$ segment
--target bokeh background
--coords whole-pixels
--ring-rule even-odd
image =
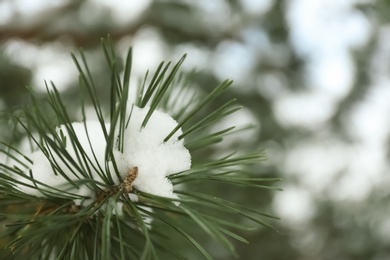
[[[264,227],[244,235],[250,239],[250,244],[237,244],[240,259],[314,259],[373,260],[390,259],[390,181],[389,177],[390,95],[390,2],[386,0],[198,0],[194,1],[110,0],[0,0],[0,140],[8,143],[22,136],[9,116],[29,102],[25,84],[42,94],[46,91],[44,81],[53,81],[77,119],[77,92],[78,76],[69,54],[82,47],[89,58],[94,77],[102,89],[107,88],[108,75],[100,47],[100,39],[108,34],[112,36],[119,54],[124,54],[129,45],[134,45],[133,76],[134,84],[149,69],[154,69],[163,60],[177,60],[185,53],[189,54],[183,67],[186,72],[195,69],[194,86],[208,91],[226,78],[233,79],[235,84],[218,103],[235,96],[246,108],[222,124],[255,124],[255,131],[230,140],[219,149],[268,149],[269,160],[259,168],[259,174],[282,177],[283,192],[254,193],[250,190],[230,195],[245,198],[256,207],[265,209],[282,218],[276,225],[278,233]],[[216,259],[229,259],[223,252],[215,251]]]

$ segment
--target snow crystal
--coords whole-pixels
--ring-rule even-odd
[[[41,190],[61,195],[63,190],[64,191],[93,200],[95,196],[94,192],[85,185],[81,185],[77,187],[72,186],[66,178],[53,168],[57,167],[62,169],[60,170],[73,182],[84,178],[77,170],[75,166],[68,160],[63,160],[53,151],[50,152],[54,162],[53,166],[41,149],[32,153],[29,157],[33,163],[31,167],[26,173],[28,176],[30,170],[35,181],[34,185],[30,180],[23,178],[18,179],[25,184],[36,186]],[[85,154],[89,157],[92,163],[88,163],[87,165],[91,172],[91,177],[98,182],[103,182],[98,173],[99,166],[104,168],[104,157],[106,144],[101,126],[99,122],[92,121],[86,123],[86,129],[83,123],[73,123],[71,125]],[[70,136],[64,125],[60,125],[56,130],[58,134],[62,133],[65,139],[66,151],[78,166],[81,166],[76,157],[80,155],[80,151],[70,144]],[[26,193],[37,196],[45,195],[34,187],[30,187],[20,184],[19,188]],[[82,199],[76,199],[75,202],[77,204],[81,203]]]
[[[101,124],[97,121],[87,121],[86,124],[86,130],[84,124],[85,123],[72,123],[72,127],[74,131],[78,138],[78,140],[83,148],[87,156],[93,161],[95,161],[95,157],[99,165],[103,166],[104,164],[106,146],[105,137],[102,128]],[[67,143],[66,148],[72,158],[76,158],[76,151],[70,143],[71,139],[64,125],[57,128],[57,132],[62,131],[66,137]],[[105,128],[109,130],[110,125],[106,123]]]
[[[49,162],[45,155],[41,151],[37,151],[33,153],[28,157],[34,162],[31,168],[32,177],[36,182],[35,184],[24,178],[20,179],[25,183],[31,185],[36,186],[44,190],[50,190],[50,192],[55,192],[49,187],[54,187],[65,183],[65,179],[60,175],[55,175]],[[34,187],[20,186],[24,192],[32,195],[39,196],[41,193]],[[41,185],[40,182],[44,183],[46,185]]]
[[[136,166],[139,171],[132,185],[136,190],[170,198],[177,198],[173,191],[173,185],[166,176],[189,169],[191,165],[191,157],[189,152],[184,146],[183,140],[177,138],[183,132],[179,129],[168,141],[164,142],[165,137],[177,126],[177,122],[167,114],[156,110],[153,113],[146,126],[142,128],[142,123],[149,110],[148,106],[144,108],[133,107],[129,123],[124,133],[124,141],[123,154],[114,147],[114,159],[117,165],[121,179],[126,178],[128,172]],[[91,161],[86,163],[79,161],[80,152],[70,141],[70,135],[64,125],[57,127],[57,133],[64,136],[66,141],[66,150],[72,159],[82,167],[90,169],[90,177],[99,183],[104,183],[101,177],[102,172],[107,174],[105,165],[106,141],[101,124],[95,121],[87,121],[84,127],[84,123],[71,123],[72,127],[84,152]],[[50,187],[89,198],[88,203],[93,201],[95,192],[84,184],[77,187],[70,186],[69,182],[64,177],[53,170],[53,166],[40,149],[29,156],[33,163],[32,167],[26,172],[28,176],[30,170],[35,180],[46,184],[47,186],[34,183],[43,190],[49,190],[58,194],[61,192],[49,188]],[[52,151],[54,160],[70,180],[76,181],[84,178],[74,165],[70,164],[68,160],[64,162]],[[31,195],[42,196],[41,192],[36,189],[22,185],[18,185],[21,190]],[[108,163],[109,171],[116,185],[120,185],[121,180],[117,178],[111,162]],[[75,203],[79,205],[86,202],[82,199],[75,199]],[[20,181],[32,185],[30,180],[21,178]],[[110,125],[106,123],[105,127],[109,133]]]
[[[134,106],[129,125],[125,132],[124,152],[121,156],[121,161],[129,167],[138,167],[139,173],[133,184],[136,189],[164,197],[177,198],[173,191],[173,186],[167,178],[171,174],[189,169],[191,165],[191,158],[188,150],[184,147],[183,140],[178,140],[178,136],[182,133],[180,129],[166,142],[164,142],[165,137],[177,126],[177,122],[168,115],[159,111],[155,111],[145,127],[141,128],[142,123],[149,109],[148,108],[140,109]]]

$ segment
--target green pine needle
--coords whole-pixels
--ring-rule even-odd
[[[214,149],[213,145],[222,141],[226,135],[238,132],[234,126],[215,132],[210,132],[211,127],[220,120],[233,114],[241,108],[235,105],[235,98],[227,101],[203,117],[204,109],[222,95],[232,84],[232,80],[225,80],[205,96],[193,89],[183,73],[179,73],[185,54],[170,70],[171,62],[161,62],[150,79],[148,71],[137,87],[130,85],[133,52],[131,47],[126,56],[123,73],[119,71],[114,47],[110,38],[102,40],[102,47],[107,62],[110,84],[107,95],[110,99],[109,112],[103,109],[103,100],[99,99],[97,85],[82,49],[78,59],[73,53],[71,56],[79,73],[80,103],[84,128],[92,154],[87,153],[72,125],[72,120],[59,92],[53,83],[46,85],[47,95],[44,102],[30,89],[32,106],[25,109],[22,116],[15,114],[18,122],[24,129],[31,143],[46,156],[54,173],[63,177],[68,181],[65,187],[52,187],[35,179],[31,167],[34,162],[27,155],[7,144],[1,144],[0,151],[8,160],[0,163],[0,220],[4,227],[0,227],[0,255],[10,259],[21,259],[27,256],[32,259],[185,259],[185,254],[180,247],[172,246],[178,243],[191,247],[204,259],[214,259],[205,248],[199,230],[203,231],[203,238],[211,238],[233,255],[238,257],[234,246],[235,242],[250,243],[239,231],[253,231],[258,225],[277,230],[267,221],[278,218],[250,207],[241,202],[236,202],[193,189],[195,184],[217,185],[221,183],[242,188],[281,190],[275,184],[280,178],[267,178],[251,173],[248,166],[257,165],[266,159],[265,151],[241,155],[231,154],[216,160],[194,161],[191,169],[167,176],[174,185],[174,192],[180,196],[177,200],[143,192],[133,188],[129,194],[123,192],[124,182],[114,155],[118,152],[123,153],[125,146],[125,131],[131,121],[134,105],[141,108],[150,107],[142,123],[142,128],[146,126],[157,109],[172,115],[178,123],[165,138],[163,142],[168,142],[180,129],[184,131],[177,137],[184,140],[185,147],[191,152]],[[86,104],[92,104],[106,144],[104,165],[100,165],[91,140],[91,129],[87,129]],[[76,205],[74,199],[85,201],[92,199],[69,191],[84,185],[94,192],[97,197],[87,205]],[[22,192],[18,187],[25,187],[43,193],[41,197]],[[244,225],[236,219],[251,220],[255,225]],[[136,97],[129,96],[133,86],[137,91]],[[101,181],[93,180],[93,172],[97,173]],[[48,107],[54,116],[47,116]],[[132,199],[130,195],[137,195],[139,200]],[[61,131],[55,128],[62,124]],[[132,105],[128,100],[135,100]]]

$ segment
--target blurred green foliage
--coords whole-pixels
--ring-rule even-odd
[[[289,40],[289,26],[286,21],[286,1],[278,0],[272,1],[270,8],[264,13],[254,15],[246,12],[241,1],[235,0],[226,1],[228,7],[223,10],[213,10],[213,18],[223,15],[227,20],[220,22],[216,19],[210,19],[198,5],[187,1],[153,1],[141,15],[132,21],[125,24],[118,24],[108,8],[100,7],[98,15],[85,16],[80,10],[93,1],[75,1],[69,0],[59,7],[48,9],[37,15],[28,26],[23,23],[24,17],[19,17],[20,23],[5,24],[0,27],[0,40],[4,45],[13,40],[19,40],[38,45],[53,43],[59,41],[70,45],[75,49],[80,46],[92,54],[100,45],[100,38],[110,34],[117,43],[126,37],[132,37],[146,28],[151,28],[160,35],[166,47],[167,56],[177,50],[185,50],[184,46],[194,46],[208,53],[214,53],[223,42],[232,42],[240,44],[246,48],[254,48],[253,55],[257,57],[259,51],[264,50],[261,41],[251,46],[245,43],[243,32],[249,29],[263,33],[270,45],[264,58],[254,58],[256,64],[245,81],[236,82],[234,88],[218,102],[222,102],[235,97],[251,111],[261,126],[253,140],[242,140],[238,143],[231,144],[249,150],[260,147],[267,147],[271,144],[278,149],[278,157],[257,171],[262,175],[284,177],[284,183],[294,183],[298,181],[283,175],[278,159],[282,160],[286,149],[293,144],[300,143],[313,137],[316,133],[307,129],[293,126],[287,127],[277,120],[271,99],[258,90],[261,86],[261,79],[268,73],[276,73],[284,79],[285,87],[292,91],[306,91],[303,67],[308,61],[296,54]],[[244,235],[249,238],[250,244],[236,244],[241,259],[389,259],[390,251],[387,242],[379,233],[376,224],[380,215],[386,219],[389,213],[383,208],[390,195],[386,186],[370,195],[367,201],[360,202],[352,207],[323,198],[315,198],[316,210],[314,216],[303,227],[291,227],[282,220],[279,224],[279,233],[264,228]],[[345,114],[355,108],[365,98],[370,80],[370,72],[366,63],[376,52],[379,28],[389,23],[390,1],[381,0],[371,4],[356,4],[355,8],[376,22],[368,45],[354,52],[354,60],[356,67],[354,83],[348,95],[339,102],[332,118],[326,123],[336,137],[353,142],[353,138],[348,135],[343,122]],[[24,85],[30,85],[35,68],[28,68],[14,62],[4,53],[0,53],[0,97],[4,105],[1,124],[0,139],[9,142],[14,130],[7,115],[17,107],[26,104]],[[205,69],[201,68],[193,75],[197,85],[207,91],[220,81],[214,70],[207,69],[206,65],[213,62],[206,53]],[[252,207],[270,209],[273,193],[260,194],[249,189],[243,194],[231,190],[229,195],[233,197],[246,197]],[[96,63],[92,64],[92,72],[99,87],[103,88],[109,80],[104,72],[105,68]],[[78,100],[74,98],[78,79],[74,77],[74,81],[64,92],[67,106],[72,109]],[[227,259],[224,252],[214,252],[222,259]],[[210,250],[218,250],[211,246]]]

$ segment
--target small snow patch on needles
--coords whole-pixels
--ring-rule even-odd
[[[118,187],[126,177],[128,172],[135,167],[139,170],[132,184],[135,189],[156,195],[176,199],[177,195],[173,193],[173,186],[167,177],[171,174],[187,170],[191,167],[191,157],[189,152],[184,146],[183,140],[177,138],[183,132],[179,129],[168,141],[164,142],[165,137],[179,124],[172,118],[168,114],[155,110],[145,127],[142,127],[142,123],[149,109],[148,107],[144,108],[133,107],[131,117],[128,125],[124,132],[123,153],[119,152],[115,145],[113,153],[122,181],[118,179],[115,173],[112,161],[108,162],[109,173]],[[90,178],[99,183],[103,183],[101,171],[106,169],[106,151],[107,143],[100,123],[95,121],[87,121],[84,127],[84,123],[71,123],[72,127],[80,145],[90,160],[82,166],[88,168]],[[70,185],[69,181],[55,170],[44,153],[40,150],[30,154],[29,158],[33,161],[33,166],[25,173],[29,175],[30,169],[36,184],[26,178],[20,180],[29,185],[38,186],[42,191],[47,190],[54,192],[65,191],[92,199],[96,196],[95,192],[89,188],[87,184],[81,184],[76,187]],[[73,181],[85,179],[67,159],[62,159],[52,151],[52,159],[66,176]],[[57,128],[57,133],[62,133],[66,141],[66,151],[75,162],[79,162],[80,152],[71,142],[72,139],[66,127],[62,125]],[[43,195],[38,189],[22,185],[18,185],[23,192],[37,196]],[[106,123],[105,128],[109,131],[110,125]],[[76,199],[75,203],[80,204],[82,200]],[[59,191],[50,190],[51,186]],[[40,181],[48,186],[39,184]]]

